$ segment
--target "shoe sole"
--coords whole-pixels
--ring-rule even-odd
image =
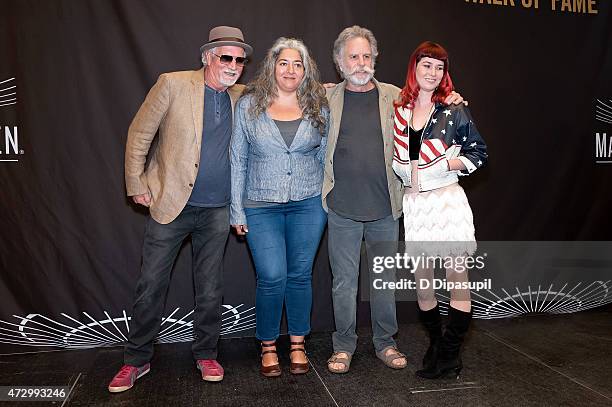
[[[458,380],[460,376],[460,373],[462,369],[451,369],[449,370],[438,373],[440,374],[432,375],[424,375],[419,373],[420,371],[415,372],[415,375],[420,378],[431,380],[444,379],[456,379]]]
[[[264,377],[277,377],[281,376],[282,372],[283,371],[279,371],[279,372],[270,373],[266,373],[260,372]]]
[[[203,381],[212,382],[218,382],[223,380],[224,376],[225,375],[222,375],[218,376],[202,376]],[[196,367],[198,370],[198,371],[202,372],[202,370],[199,365],[196,365]]]
[[[295,375],[299,375],[308,373],[309,369],[309,365],[310,361],[309,362],[308,358],[306,363],[291,363],[290,372],[291,374]]]
[[[224,376],[204,376],[203,379],[204,381],[213,382],[218,382],[223,380]]]
[[[133,384],[129,386],[115,387],[108,387],[108,391],[112,393],[118,393],[126,391],[130,389],[135,385]],[[150,368],[148,368],[148,369],[142,372],[136,377],[135,381],[147,374],[150,370]]]

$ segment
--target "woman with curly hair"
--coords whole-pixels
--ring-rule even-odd
[[[462,257],[473,254],[476,248],[473,215],[465,193],[458,183],[458,176],[470,174],[485,165],[488,157],[485,143],[476,128],[469,111],[463,104],[446,106],[443,101],[453,90],[453,85],[449,72],[449,60],[447,51],[438,44],[428,41],[419,45],[410,58],[405,85],[396,104],[394,133],[395,149],[393,168],[406,187],[403,202],[406,246],[408,250],[455,261],[445,262],[447,281],[458,283],[457,287],[464,287],[468,280],[468,272],[460,266]],[[452,289],[449,307],[449,322],[443,334],[439,309],[431,283],[433,279],[433,266],[416,268],[415,273],[420,318],[427,329],[430,339],[430,345],[423,359],[423,369],[416,372],[417,376],[432,379],[452,374],[458,375],[462,368],[460,348],[469,326],[471,315],[470,291],[466,288]]]
[[[236,107],[234,132],[230,148],[232,185],[231,224],[238,235],[245,235],[254,261],[257,277],[256,300],[256,337],[261,340],[262,352],[261,373],[267,377],[279,376],[281,372],[276,353],[276,340],[279,335],[282,310],[285,304],[291,347],[291,374],[302,374],[308,371],[308,362],[304,346],[304,336],[310,332],[310,314],[312,302],[311,276],[313,263],[327,219],[321,203],[321,193],[329,114],[324,88],[319,82],[318,68],[301,40],[281,37],[270,48],[255,78],[247,87]]]

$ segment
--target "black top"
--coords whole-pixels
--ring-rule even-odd
[[[419,130],[415,130],[409,125],[408,141],[409,139],[409,156],[410,160],[418,160],[421,146],[421,139],[423,131],[423,128]]]
[[[371,221],[384,218],[392,214],[387,178],[381,122],[379,107],[379,97],[378,88],[365,92],[353,92],[345,89],[344,103],[337,142],[333,158],[334,186],[327,198],[327,204],[335,212],[341,216],[358,221]]]

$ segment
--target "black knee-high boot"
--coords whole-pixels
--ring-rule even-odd
[[[431,379],[435,379],[452,375],[458,376],[463,366],[460,355],[461,346],[469,327],[472,314],[449,307],[449,314],[450,320],[438,345],[437,359],[431,363],[431,367],[417,371],[416,375],[423,378]]]
[[[422,311],[419,307],[419,316],[422,323],[425,327],[428,333],[430,341],[430,344],[424,356],[422,361],[424,369],[430,369],[432,364],[437,360],[438,343],[442,337],[442,324],[438,304],[433,309],[426,311]]]

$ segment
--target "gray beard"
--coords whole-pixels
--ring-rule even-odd
[[[228,87],[232,86],[236,83],[240,76],[237,72],[236,75],[233,80],[227,80],[222,77],[219,78],[219,83],[226,87]]]
[[[219,81],[222,85],[226,87],[230,87],[234,85],[237,81],[238,80],[238,76],[236,76],[234,80],[228,81],[221,79]]]
[[[356,86],[363,86],[370,82],[373,78],[374,77],[374,73],[370,73],[365,79],[358,79],[354,74],[348,75],[345,76],[345,79],[353,85]]]
[[[355,86],[363,86],[370,82],[373,79],[375,71],[373,68],[367,68],[372,70],[369,72],[367,77],[365,78],[367,79],[358,79],[355,75],[355,73],[349,73],[345,72],[345,70],[343,66],[341,72],[344,79],[345,79],[350,83]],[[359,68],[354,69],[359,71]]]

